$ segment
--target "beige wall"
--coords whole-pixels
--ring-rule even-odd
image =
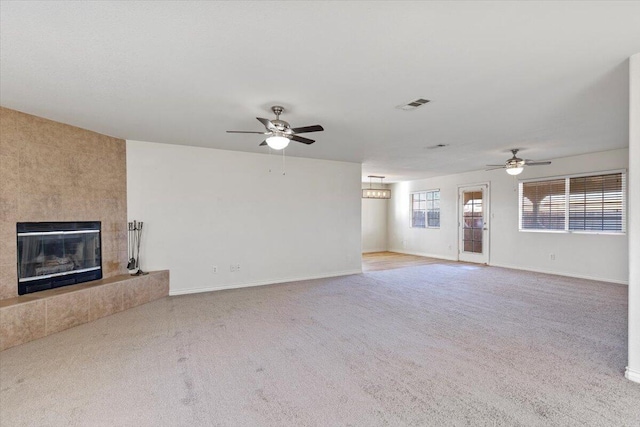
[[[0,108],[0,300],[17,296],[16,247],[16,222],[54,221],[102,221],[103,277],[126,273],[127,248],[126,167],[126,148],[124,140],[106,136],[64,124],[29,115],[5,108]]]

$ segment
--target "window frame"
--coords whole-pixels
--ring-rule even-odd
[[[438,206],[437,211],[433,205],[433,201],[437,199],[433,198],[429,200],[427,193],[438,193],[438,197],[437,200],[441,201],[441,192],[439,188],[434,189],[415,191],[411,192],[409,201],[410,205],[410,228],[421,229],[439,229],[441,225],[440,206]],[[424,197],[425,206],[424,213],[424,226],[418,226],[414,225],[414,195],[423,193]],[[438,226],[429,226],[429,212],[438,212]],[[432,208],[429,207],[429,202],[432,202]],[[420,211],[422,209],[417,209]]]
[[[523,179],[518,181],[518,231],[528,233],[574,234],[605,235],[611,235],[626,236],[627,232],[628,204],[627,169],[615,169],[610,170],[561,175],[539,178],[535,178]],[[586,230],[570,230],[570,180],[573,178],[605,176],[613,174],[621,174],[622,182],[622,214],[623,218],[620,231]],[[541,182],[557,180],[565,180],[565,191],[564,196],[565,210],[565,222],[563,230],[557,229],[530,229],[522,228],[522,219],[523,211],[522,207],[523,189],[523,184],[531,182]]]

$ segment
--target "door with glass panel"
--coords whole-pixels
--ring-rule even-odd
[[[478,185],[479,186],[459,187],[459,260],[463,261],[488,264],[489,260],[488,246],[488,232],[489,228],[488,217],[488,184]]]

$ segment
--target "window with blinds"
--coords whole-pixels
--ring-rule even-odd
[[[411,195],[411,227],[418,228],[438,228],[440,225],[440,190],[431,190],[433,191],[416,192]]]
[[[570,178],[569,183],[569,230],[592,231],[619,232],[624,231],[625,216],[624,195],[625,189],[623,173],[605,175]]]
[[[566,194],[566,184],[564,178],[555,180],[521,183],[521,195],[520,199],[521,213],[521,229],[548,230],[564,230],[566,221]]]
[[[616,172],[600,175],[567,177],[563,178],[540,181],[521,182],[519,202],[520,208],[520,230],[624,233],[626,229],[626,197],[625,172]]]

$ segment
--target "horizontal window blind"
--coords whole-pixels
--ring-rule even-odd
[[[607,175],[570,178],[569,205],[569,230],[616,232],[625,230],[625,222],[624,195],[626,191],[625,178],[621,172]]]
[[[520,182],[520,230],[535,230],[625,233],[626,229],[626,174],[621,172],[589,176],[570,177],[541,181]]]
[[[548,230],[565,230],[566,190],[566,186],[565,179],[559,179],[546,181],[522,183],[520,200],[521,206],[521,229]]]

